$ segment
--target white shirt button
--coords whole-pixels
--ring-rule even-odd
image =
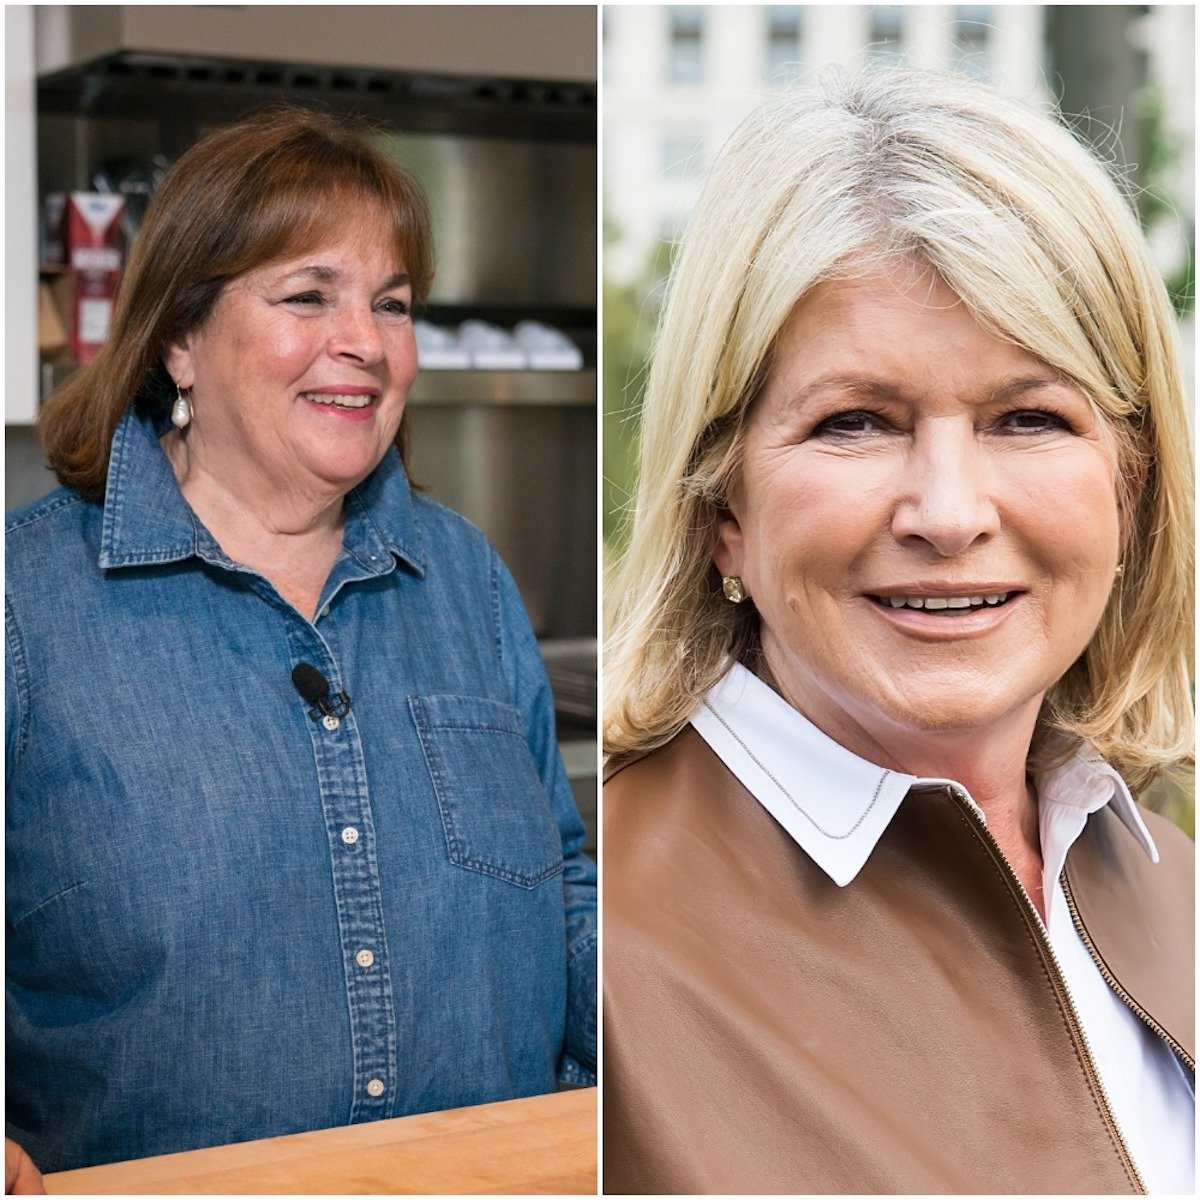
[[[385,1085],[382,1080],[375,1078],[368,1082],[366,1089],[369,1095],[373,1097],[379,1097],[385,1092]]]
[[[327,730],[334,731],[340,726],[341,721],[337,716],[331,715],[325,715],[322,719],[322,723]]]
[[[341,832],[341,838],[346,845],[352,845],[356,843],[359,838],[359,831],[354,827],[345,827]]]
[[[373,965],[374,960],[374,956],[372,951],[368,949],[362,949],[356,953],[355,959],[358,965],[362,968],[368,968]]]

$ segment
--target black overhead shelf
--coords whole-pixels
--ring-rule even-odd
[[[149,116],[222,122],[274,103],[299,103],[337,112],[355,113],[377,120],[398,131],[594,143],[596,134],[596,85],[587,83],[447,75],[255,60],[122,51],[38,79],[38,107],[45,114],[144,119]]]

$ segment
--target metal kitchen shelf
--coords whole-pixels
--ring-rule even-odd
[[[426,370],[421,372],[410,393],[410,402],[420,406],[443,405],[533,405],[595,406],[597,394],[596,370],[587,368],[576,371],[525,370],[501,371],[471,370]]]
[[[418,132],[447,132],[504,138],[537,138],[595,143],[598,95],[595,83],[481,77],[174,54],[121,51],[38,79],[38,112],[74,116],[195,119],[201,111],[206,122],[230,120],[253,108],[274,103],[310,101],[333,110],[350,111],[385,121],[390,128]]]
[[[595,738],[585,737],[578,739],[565,739],[558,742],[568,779],[572,781],[579,780],[596,780],[598,773],[597,762],[598,744]]]
[[[539,641],[539,647],[554,697],[556,713],[560,719],[578,722],[594,730],[597,717],[597,642],[595,638],[548,638]]]

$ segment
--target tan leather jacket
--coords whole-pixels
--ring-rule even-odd
[[[838,889],[738,782],[690,726],[665,747],[615,773],[604,790],[604,1191],[611,1193],[1123,1193],[1145,1191],[1115,1125],[1054,956],[1035,913],[1000,850],[964,799],[944,788],[911,791],[853,884]],[[1083,940],[1119,995],[1194,1068],[1192,844],[1174,825],[1145,813],[1163,860],[1153,866],[1117,818],[1107,808],[1094,815],[1067,859],[1065,891]]]

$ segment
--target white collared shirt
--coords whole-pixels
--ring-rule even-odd
[[[1190,1076],[1168,1046],[1150,1031],[1105,982],[1072,921],[1062,888],[1061,874],[1068,850],[1084,829],[1089,814],[1109,803],[1154,863],[1159,853],[1122,778],[1086,746],[1067,762],[1037,778],[1047,935],[1059,962],[1113,1112],[1148,1190],[1155,1195],[1194,1192],[1194,1094]],[[691,718],[691,724],[734,775],[838,886],[850,885],[867,860],[909,790],[916,785],[952,785],[966,796],[966,788],[952,780],[915,778],[871,764],[834,742],[743,666],[735,663]],[[985,814],[967,795],[982,820]]]

